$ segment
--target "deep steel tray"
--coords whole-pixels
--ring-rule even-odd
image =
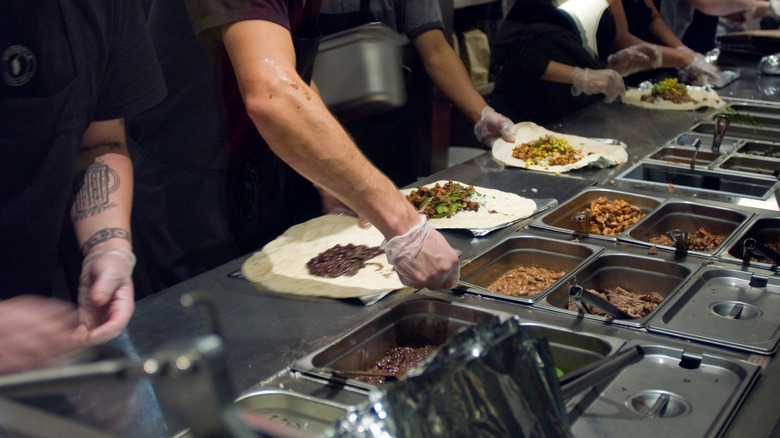
[[[731,125],[728,129],[726,133],[728,137],[742,139],[762,140],[767,141],[776,141],[780,136],[780,129],[776,129],[771,127],[759,127],[740,125]],[[711,122],[703,122],[693,127],[691,131],[711,136],[714,136],[715,123]],[[703,147],[706,147],[712,143],[703,142]],[[725,147],[722,143],[721,148]]]
[[[736,153],[773,159],[780,159],[780,143],[761,142],[749,141],[743,144],[736,149]]]
[[[648,214],[659,206],[662,202],[662,198],[648,196],[600,188],[591,188],[583,191],[578,195],[563,203],[549,212],[533,220],[529,225],[534,228],[544,229],[571,234],[578,234],[573,218],[590,207],[591,203],[600,197],[604,197],[611,202],[621,199],[641,209],[644,214]],[[605,236],[593,234],[588,234],[589,237],[613,241],[617,240],[617,236]]]
[[[670,164],[675,164],[690,165],[693,159],[695,167],[705,167],[709,166],[721,158],[722,154],[700,150],[697,152],[694,148],[690,148],[666,146],[661,148],[657,151],[647,156],[647,159],[652,160],[659,161]]]
[[[735,171],[768,176],[776,176],[776,174],[780,174],[780,160],[776,160],[760,158],[756,158],[748,156],[735,155],[728,158],[718,165],[717,168],[726,170]]]
[[[726,246],[753,214],[719,207],[683,201],[667,200],[664,204],[644,218],[625,234],[619,236],[619,240],[648,246],[652,246],[649,238],[677,229],[692,233],[702,227],[711,233],[721,234],[727,237],[719,247],[709,251],[689,251],[690,254],[706,256],[712,256],[719,248]],[[675,251],[676,247],[661,245],[654,245],[660,250]]]
[[[780,241],[780,218],[776,217],[770,217],[763,215],[755,215],[735,238],[724,248],[715,255],[718,257],[727,261],[743,264],[744,247],[743,244],[746,238],[754,238],[759,243],[763,245]],[[767,269],[772,269],[772,264],[768,262],[750,261],[749,265]]]
[[[667,299],[672,296],[696,269],[696,265],[692,263],[667,262],[657,258],[633,255],[607,250],[593,259],[547,294],[535,306],[616,325],[634,328],[642,328],[652,316],[665,306]],[[665,298],[655,309],[643,318],[635,319],[613,319],[597,315],[579,313],[568,309],[569,299],[569,290],[575,283],[587,289],[602,290],[620,287],[636,294],[645,294],[651,292],[659,293]]]
[[[709,438],[722,435],[729,423],[760,374],[760,367],[744,361],[728,359],[708,354],[698,356],[687,353],[683,350],[659,345],[642,345],[644,356],[641,360],[624,368],[611,380],[585,398],[582,403],[586,406],[572,424],[572,435],[578,437],[606,437],[629,436],[633,438],[677,437],[684,436]]]
[[[323,369],[337,369],[343,371],[361,371],[370,369],[390,349],[401,346],[419,347],[425,345],[442,345],[458,332],[470,326],[494,317],[507,318],[514,316],[501,312],[491,312],[466,306],[430,299],[416,299],[402,303],[332,343],[292,363],[291,369],[329,380],[334,376]],[[537,323],[523,323],[532,335],[548,339],[555,365],[565,372],[571,372],[613,353],[624,343],[622,339],[584,334]],[[342,377],[339,381],[346,385],[368,390],[376,385]]]
[[[647,323],[647,330],[737,349],[764,354],[776,352],[780,341],[780,278],[743,271],[708,266],[702,268],[667,305],[664,311]]]
[[[484,296],[516,302],[529,304],[538,300],[557,283],[564,281],[565,277],[583,262],[602,251],[603,247],[579,243],[572,243],[564,241],[529,235],[517,235],[506,239],[484,253],[469,261],[461,267],[459,288],[468,292]],[[524,296],[511,296],[494,292],[487,287],[509,270],[521,266],[530,266],[551,269],[557,271],[563,271],[567,273],[541,293]]]

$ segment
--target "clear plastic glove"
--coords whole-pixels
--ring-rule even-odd
[[[681,70],[684,76],[683,81],[697,85],[702,85],[719,83],[721,79],[720,69],[716,66],[707,62],[704,55],[696,52],[685,46],[681,46],[676,49],[694,57],[693,61]]]
[[[87,329],[87,341],[92,344],[104,343],[120,334],[129,321],[134,309],[134,288],[132,278],[132,273],[136,260],[134,253],[122,247],[102,247],[88,254],[83,261],[78,292],[78,297],[80,324]]]
[[[605,103],[611,103],[625,91],[625,86],[622,77],[616,70],[606,69],[595,70],[584,68],[575,67],[572,76],[573,83],[572,90],[572,94],[576,96],[582,93],[589,95],[597,94],[601,93],[605,95]]]
[[[657,69],[662,65],[663,59],[663,54],[662,49],[659,45],[642,44],[638,44],[620,50],[609,56],[607,60],[609,68],[618,72],[624,77],[640,71],[645,71]]]
[[[407,285],[415,287],[426,287],[430,289],[450,289],[456,287],[459,276],[459,268],[458,257],[441,234],[428,224],[426,215],[420,215],[420,223],[401,236],[397,236],[383,243],[381,247],[386,253],[389,263],[394,266],[402,282]]]
[[[512,135],[512,130],[514,123],[507,117],[497,112],[491,106],[486,106],[482,111],[481,117],[480,121],[475,124],[474,129],[475,136],[480,142],[486,146],[491,147],[494,142],[499,138],[511,143],[515,141]]]
[[[76,307],[70,303],[54,299],[29,295],[9,299],[0,302],[0,374],[25,371],[62,365],[68,355],[79,351],[86,347],[83,336],[77,336],[78,314]]]

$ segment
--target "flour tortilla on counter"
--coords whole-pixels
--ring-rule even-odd
[[[436,229],[489,229],[509,224],[530,216],[536,211],[536,203],[532,200],[515,194],[488,188],[473,186],[474,190],[480,195],[470,199],[479,203],[480,207],[478,211],[460,211],[449,217],[428,219],[429,224]],[[423,187],[433,187],[437,184],[445,185],[450,180],[441,180],[427,185]],[[417,188],[400,190],[406,196]],[[471,185],[456,181],[452,181],[465,187]]]
[[[711,107],[717,109],[723,108],[727,105],[725,101],[719,97],[716,92],[699,87],[694,87],[688,86],[688,93],[694,101],[692,102],[675,103],[667,100],[657,98],[653,103],[640,100],[642,96],[650,94],[651,90],[644,90],[637,88],[628,89],[625,93],[622,98],[623,103],[646,108],[664,110],[695,110],[704,107]]]
[[[553,132],[532,122],[522,122],[516,124],[513,129],[514,143],[505,142],[502,138],[494,142],[492,149],[492,157],[508,166],[518,167],[533,170],[557,173],[562,173],[592,165],[603,167],[626,163],[628,159],[628,154],[622,146],[606,144],[589,138],[573,135]],[[551,135],[555,137],[566,139],[570,146],[580,150],[583,158],[577,162],[565,165],[529,165],[523,160],[512,156],[514,147],[537,140],[546,135]]]
[[[359,297],[397,290],[404,287],[394,269],[388,262],[384,253],[368,261],[365,267],[361,269],[353,276],[344,276],[333,278],[320,277],[309,274],[306,264],[309,260],[338,244],[346,245],[351,243],[355,245],[380,246],[384,239],[383,235],[374,227],[362,228],[358,225],[358,218],[346,215],[324,215],[294,226],[266,245],[243,263],[242,272],[245,278],[269,291],[296,295],[341,298]]]

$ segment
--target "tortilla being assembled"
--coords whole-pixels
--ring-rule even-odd
[[[479,211],[470,211],[462,210],[449,217],[428,219],[429,224],[436,229],[489,229],[512,223],[532,215],[536,209],[535,201],[515,194],[477,186],[472,186],[477,193],[470,199],[480,204]],[[423,186],[427,187],[433,187],[437,184],[444,185],[449,180],[442,180]],[[417,188],[400,190],[406,196]],[[456,183],[466,187],[470,184],[454,181]]]
[[[270,291],[298,295],[340,298],[358,297],[396,290],[404,287],[394,269],[389,263],[384,253],[373,258],[353,276],[344,276],[329,278],[311,275],[307,268],[307,261],[338,244],[345,245],[350,243],[372,247],[381,245],[384,240],[383,236],[375,227],[361,228],[356,217],[342,215],[325,215],[291,227],[244,262],[242,266],[242,272],[245,278]]]
[[[637,88],[628,89],[622,97],[624,103],[645,108],[664,110],[695,110],[704,107],[710,107],[718,109],[726,106],[726,102],[718,96],[716,92],[702,88],[688,86],[688,93],[694,101],[690,102],[675,103],[671,101],[657,98],[652,102],[643,101],[642,96],[651,94],[651,90],[645,90]]]
[[[533,170],[557,173],[561,173],[595,164],[612,166],[627,162],[628,154],[622,146],[606,144],[584,137],[574,135],[557,133],[546,129],[532,122],[522,122],[515,125],[512,132],[515,142],[511,143],[498,139],[492,146],[492,157],[508,166],[518,167]],[[528,164],[525,160],[513,157],[512,151],[516,146],[538,140],[546,135],[550,135],[564,139],[573,147],[580,150],[582,157],[579,161],[564,165],[544,165]]]

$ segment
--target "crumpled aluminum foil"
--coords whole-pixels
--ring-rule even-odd
[[[502,437],[571,437],[569,424],[547,339],[534,339],[513,317],[502,323],[497,319],[469,328],[456,336],[424,364],[410,372],[403,380],[387,383],[371,391],[367,402],[353,409],[335,425],[325,433],[325,437],[352,438]]]

